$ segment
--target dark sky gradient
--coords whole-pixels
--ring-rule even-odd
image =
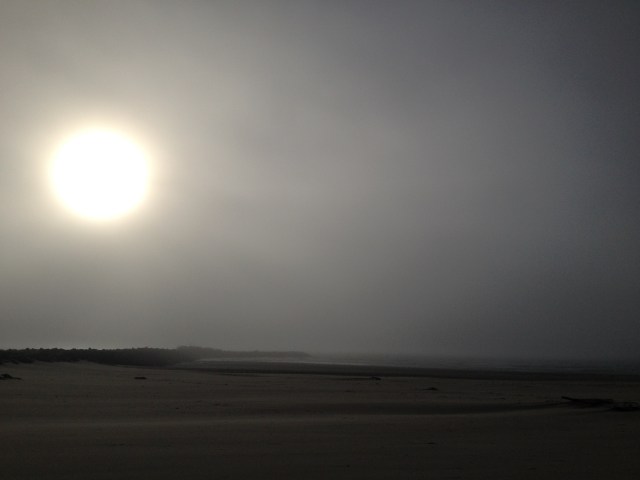
[[[386,1],[16,1],[0,3],[0,231],[0,348],[36,346],[97,347],[194,344],[230,348],[442,354],[611,357],[640,355],[640,6],[639,2]],[[99,121],[136,135],[148,148],[155,164],[152,191],[144,207],[124,220],[100,226],[74,217],[55,202],[44,176],[49,154],[64,135]]]

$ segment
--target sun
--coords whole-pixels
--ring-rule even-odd
[[[51,162],[49,175],[54,192],[63,205],[78,215],[91,220],[111,220],[128,214],[141,204],[147,194],[149,177],[149,168],[147,156],[144,150],[127,136],[117,131],[104,129],[90,129],[76,133],[63,142],[55,152]]]

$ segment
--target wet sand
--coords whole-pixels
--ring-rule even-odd
[[[619,401],[640,401],[640,384],[638,380],[514,374],[420,372],[424,376],[413,377],[381,370],[380,380],[370,378],[371,371],[352,371],[345,367],[337,372],[276,373],[267,363],[253,369],[238,364],[214,371],[102,366],[88,363],[66,364],[39,363],[24,365],[0,365],[0,371],[23,379],[0,381],[0,479],[219,479],[223,478],[370,479],[640,479],[640,458],[637,454],[640,435],[640,412],[616,412],[607,407],[578,408],[562,400],[562,396],[612,398]]]

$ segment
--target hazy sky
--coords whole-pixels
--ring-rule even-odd
[[[0,348],[39,346],[94,347],[203,345],[223,348],[551,356],[638,356],[640,343],[640,3],[607,1],[331,1],[53,1],[0,0]],[[45,172],[53,148],[68,134],[99,122],[135,136],[149,150],[155,174],[145,206],[118,222],[99,224],[78,218],[55,202]]]

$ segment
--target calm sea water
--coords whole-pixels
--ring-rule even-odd
[[[466,370],[483,370],[517,372],[610,374],[627,375],[640,375],[640,360],[620,360],[558,359],[488,358],[445,356],[432,356],[389,354],[335,354],[313,353],[310,357],[302,358],[277,357],[273,358],[256,357],[239,359],[235,358],[206,359],[205,362],[226,361],[230,360],[237,361],[285,362],[291,363],[388,366]]]
[[[625,360],[555,359],[489,358],[442,356],[396,355],[338,355],[314,354],[308,361],[313,362],[370,365],[382,365],[410,367],[474,370],[486,370],[557,373],[591,373],[614,374],[627,374],[640,375],[640,357],[636,360]]]

